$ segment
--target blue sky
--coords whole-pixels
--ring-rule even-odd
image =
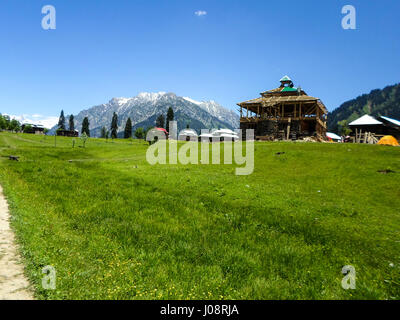
[[[168,1],[144,0],[99,0],[95,1],[55,0],[2,0],[0,4],[0,112],[16,115],[23,114],[57,116],[62,108],[67,113],[77,113],[83,109],[107,102],[113,97],[132,97],[143,91],[165,91],[199,100],[215,100],[228,108],[235,109],[238,102],[257,97],[260,92],[279,86],[279,78],[287,74],[309,94],[321,98],[331,111],[345,101],[373,89],[400,82],[400,24],[399,20],[400,0],[372,1],[362,0],[299,1],[211,0],[172,0]],[[46,31],[41,28],[42,6],[52,4],[57,10],[57,29]],[[357,11],[357,30],[342,30],[342,7],[347,4],[353,4]],[[195,15],[196,10],[208,12],[201,16]]]

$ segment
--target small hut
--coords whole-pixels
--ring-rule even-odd
[[[157,127],[149,130],[146,136],[146,141],[147,141],[151,144],[160,140],[168,140],[169,133],[163,128],[157,128]]]
[[[77,130],[69,130],[57,129],[56,132],[57,136],[72,137],[79,137],[79,131]]]
[[[239,140],[239,137],[237,133],[229,129],[220,129],[218,130],[213,130],[211,133],[213,137],[214,140],[220,140],[221,142],[226,141],[235,141]]]
[[[300,88],[295,88],[293,82],[287,75],[280,80],[281,85],[278,88],[263,92],[259,98],[239,103],[240,111],[240,127],[243,131],[243,139],[245,139],[245,129],[255,129],[256,140],[295,140],[313,136],[320,140],[326,140],[327,123],[327,109],[320,99],[315,97],[309,96]]]
[[[369,115],[365,115],[348,124],[352,130],[352,134],[354,138],[354,142],[358,143],[362,142],[366,143],[370,141],[372,136],[375,143],[380,139],[385,136],[391,135],[397,139],[400,139],[400,121],[390,118],[383,116],[378,117],[374,117]]]
[[[41,125],[32,124],[28,123],[24,123],[21,127],[21,131],[25,133],[32,134],[44,135],[45,127]]]

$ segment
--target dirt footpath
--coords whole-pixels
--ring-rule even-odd
[[[28,289],[29,283],[24,274],[24,270],[23,266],[20,262],[20,258],[16,247],[14,235],[10,227],[10,223],[9,222],[10,216],[7,203],[4,197],[1,186],[0,187],[0,300],[33,300],[33,293]]]

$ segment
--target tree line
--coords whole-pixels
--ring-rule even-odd
[[[7,115],[4,115],[4,116],[0,114],[0,130],[6,130],[14,132],[19,132],[21,129],[21,125],[19,121],[15,119],[9,119],[11,118]]]
[[[0,114],[0,131],[4,131],[5,130],[13,132],[21,132],[21,130],[25,133],[32,133],[33,131],[32,125],[22,125],[19,121],[15,119],[11,119],[8,115],[4,115]],[[44,132],[47,133],[49,129],[44,129]]]
[[[159,115],[156,120],[156,127],[166,129],[167,132],[171,131],[170,130],[169,125],[170,121],[173,121],[174,119],[174,113],[172,108],[170,107],[167,112],[166,119],[163,114]]]
[[[147,133],[152,127],[147,128],[146,130],[142,127],[137,128],[133,133],[133,127],[131,118],[129,117],[126,122],[124,130],[124,138],[127,139],[132,138],[133,134],[137,139],[144,139]],[[112,139],[116,139],[118,135],[118,116],[114,111],[109,130],[105,125],[101,130],[100,137],[106,139],[110,138]],[[165,128],[169,133],[169,122],[174,120],[174,113],[171,107],[168,110],[166,117],[166,127],[165,124],[165,118],[163,114],[157,117],[155,125],[159,128]],[[90,138],[90,131],[89,127],[90,125],[89,118],[85,117],[82,122],[81,134],[85,134]],[[66,130],[65,119],[64,111],[62,109],[59,119],[58,126],[58,130]],[[69,131],[75,131],[74,117],[72,114],[69,118]]]
[[[368,94],[364,94],[352,100],[350,100],[344,103],[338,108],[329,113],[328,118],[328,127],[329,131],[338,133],[341,135],[348,135],[351,131],[348,124],[366,114],[376,117],[380,116],[384,116],[396,119],[400,119],[400,84],[388,86],[383,89],[377,89],[373,90]]]
[[[149,127],[145,130],[142,126],[138,128],[133,132],[132,118],[128,118],[125,125],[124,134],[124,138],[127,139],[132,138],[133,134],[137,139],[144,139],[147,133],[153,127]],[[0,115],[0,130],[6,130],[14,132],[20,132],[22,127],[21,123],[17,119],[12,119],[7,115]],[[111,123],[110,129],[103,127],[101,130],[101,138],[109,138],[116,139],[118,134],[118,115],[114,112]],[[169,133],[169,123],[174,120],[174,113],[172,108],[170,107],[165,118],[162,114],[157,117],[155,124],[156,127],[166,129]],[[85,134],[90,138],[90,125],[89,118],[85,117],[82,122],[81,134]],[[62,109],[57,126],[57,131],[62,130],[67,130],[66,120],[65,115]],[[73,115],[70,115],[68,119],[68,131],[75,131],[75,120]],[[25,125],[23,131],[27,133],[31,132],[33,126]]]

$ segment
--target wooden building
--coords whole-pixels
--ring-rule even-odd
[[[45,129],[44,126],[40,125],[31,124],[27,123],[23,123],[21,127],[21,132],[27,133],[30,134],[36,134],[40,135],[44,134]]]
[[[281,85],[278,88],[261,93],[261,97],[237,104],[240,108],[240,127],[243,131],[243,140],[245,137],[245,129],[255,129],[256,140],[295,140],[313,136],[320,140],[326,140],[327,124],[326,126],[328,112],[325,106],[319,98],[309,96],[300,88],[295,88],[292,81],[287,75],[280,80]]]
[[[79,137],[79,132],[76,130],[68,130],[59,129],[56,131],[56,135],[58,136],[71,137]]]
[[[399,140],[400,138],[400,121],[395,119],[389,118],[384,116],[374,117],[369,115],[365,115],[348,124],[352,131],[353,141],[357,143],[375,143],[381,138],[385,136],[390,135],[394,137]]]

